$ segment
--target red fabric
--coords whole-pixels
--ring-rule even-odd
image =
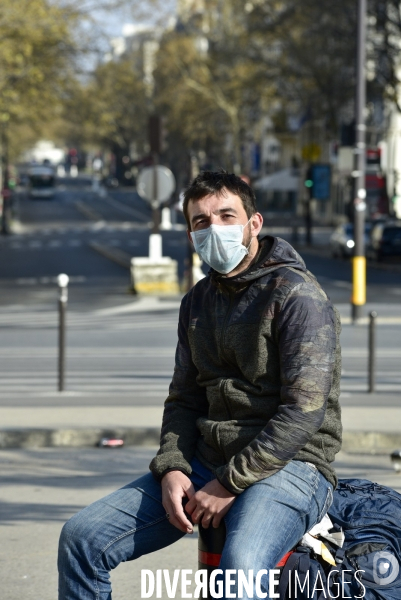
[[[294,551],[290,551],[284,555],[281,560],[277,563],[276,567],[281,567],[285,566],[286,563],[289,557],[293,552]]]
[[[219,566],[221,558],[221,554],[216,554],[203,551],[199,550],[198,553],[198,559],[200,563],[211,566]]]

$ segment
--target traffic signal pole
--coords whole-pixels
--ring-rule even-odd
[[[363,307],[366,302],[366,265],[364,231],[365,227],[366,196],[365,179],[366,145],[365,107],[366,103],[366,87],[365,72],[366,50],[366,0],[358,0],[357,49],[356,82],[356,99],[354,163],[354,169],[352,173],[354,180],[353,196],[354,212],[354,229],[355,245],[352,263],[352,320],[354,324],[361,320]]]

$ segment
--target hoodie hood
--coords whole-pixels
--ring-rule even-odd
[[[304,261],[292,246],[282,238],[270,236],[264,236],[259,242],[259,251],[254,261],[247,270],[240,273],[236,276],[232,277],[227,277],[211,269],[209,273],[213,281],[219,284],[239,287],[263,276],[279,268],[286,267],[292,267],[306,273],[307,269]]]

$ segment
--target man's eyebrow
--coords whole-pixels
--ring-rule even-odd
[[[202,218],[208,217],[207,216],[207,215],[203,213],[199,213],[199,214],[193,216],[191,220],[192,224],[193,223],[198,220]]]
[[[233,207],[225,207],[221,208],[216,211],[214,211],[214,214],[220,214],[224,212],[233,212],[231,213],[237,214],[237,210]]]
[[[226,212],[230,212],[236,215],[238,214],[236,209],[232,207],[223,207],[215,211],[212,212],[215,214],[221,214]],[[203,213],[199,213],[199,214],[194,215],[191,220],[191,224],[200,219],[207,217],[207,215]]]

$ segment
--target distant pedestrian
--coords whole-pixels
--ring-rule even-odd
[[[103,162],[101,158],[99,157],[95,157],[92,163],[92,168],[94,173],[96,173],[101,174],[103,167]]]

